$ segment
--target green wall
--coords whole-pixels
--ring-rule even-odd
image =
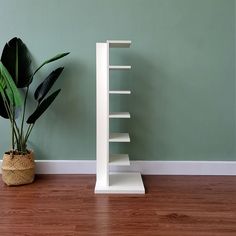
[[[0,49],[2,49],[6,41],[15,36],[22,38],[29,48],[37,64],[59,52],[70,51],[70,56],[42,71],[35,82],[39,83],[47,74],[49,70],[59,65],[65,65],[65,72],[55,87],[62,87],[63,91],[50,109],[37,124],[32,136],[30,145],[35,151],[38,159],[95,159],[96,144],[95,101],[95,43],[109,39],[130,39],[133,43],[131,49],[113,50],[111,59],[114,63],[131,64],[133,68],[130,72],[112,72],[111,88],[130,88],[133,92],[131,96],[114,96],[111,100],[111,110],[130,110],[133,119],[129,121],[112,121],[111,130],[129,131],[132,139],[131,144],[112,145],[113,151],[129,151],[131,159],[144,160],[235,160],[235,113],[235,2],[230,0],[77,0],[0,0]],[[10,127],[6,120],[0,119],[0,155],[9,148],[10,138],[9,133]]]

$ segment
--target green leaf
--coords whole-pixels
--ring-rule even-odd
[[[18,89],[15,84],[11,76],[6,68],[0,60],[0,82],[1,86],[0,93],[4,92],[9,100],[10,104],[13,106],[20,106],[22,105],[22,101],[21,96]]]
[[[49,74],[45,80],[38,86],[34,94],[34,98],[40,103],[44,98],[52,87],[55,82],[58,78],[62,72],[64,68],[63,67],[59,67],[61,68],[58,68]]]
[[[5,105],[6,104],[8,104],[12,109],[16,109],[16,107],[18,107],[22,105],[22,101],[21,96],[18,89],[15,84],[9,73],[0,60],[0,116],[4,117],[5,118],[9,118],[8,115]]]
[[[30,114],[30,116],[26,122],[29,124],[34,124],[39,117],[43,114],[52,103],[57,96],[61,90],[62,89],[59,89],[53,93],[41,102],[33,113],[31,116]]]
[[[32,79],[31,63],[31,59],[30,54],[26,46],[22,41],[20,38],[13,38],[5,45],[2,53],[1,60],[4,65],[5,66],[12,77],[17,87],[20,88],[26,87],[31,83]]]
[[[0,97],[0,116],[2,116],[4,118],[9,119],[9,117],[6,109],[4,103],[3,97],[1,95]]]
[[[53,57],[48,60],[47,60],[38,67],[34,73],[35,75],[39,69],[40,70],[44,65],[45,65],[52,62],[62,58],[68,55],[70,52],[66,52],[66,53],[57,54],[57,55]]]

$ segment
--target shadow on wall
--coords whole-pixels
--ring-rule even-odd
[[[163,88],[167,82],[164,73],[153,64],[153,62],[147,59],[143,58],[143,55],[133,53],[123,56],[120,60],[123,62],[120,64],[131,64],[132,68],[130,72],[125,74],[120,74],[118,79],[120,84],[121,90],[125,88],[130,88],[131,92],[131,95],[122,95],[118,98],[110,98],[113,107],[109,109],[120,111],[129,111],[131,115],[131,119],[112,119],[110,122],[110,127],[112,132],[129,132],[131,141],[130,143],[114,143],[110,144],[111,153],[128,153],[131,160],[143,160],[147,159],[156,160],[167,150],[165,139],[165,133],[167,129],[167,122],[165,118],[165,103],[167,102],[165,97]],[[114,106],[119,107],[114,109]]]
[[[85,78],[84,73],[85,67],[77,62],[73,61],[70,61],[63,64],[65,68],[63,72],[62,78],[60,78],[54,86],[54,90],[58,88],[62,88],[61,94],[57,98],[52,106],[42,117],[37,124],[34,131],[32,133],[32,137],[29,143],[30,145],[37,155],[36,159],[58,159],[65,159],[65,155],[69,153],[70,146],[77,147],[78,145],[78,140],[74,137],[79,133],[83,133],[84,123],[86,122],[85,115],[80,115],[86,113],[86,103],[82,101],[85,99],[81,91],[81,84],[83,84],[82,79]],[[66,145],[66,141],[70,143],[70,145]],[[47,130],[47,134],[45,136],[45,130]]]
[[[125,59],[131,62],[132,68],[130,75],[130,87],[133,91],[129,100],[129,109],[132,117],[126,127],[130,134],[131,142],[127,147],[127,151],[130,155],[130,159],[137,160],[141,160],[150,159],[154,160],[160,158],[160,150],[164,151],[167,147],[163,139],[166,127],[166,123],[162,121],[164,117],[163,100],[165,99],[163,87],[165,82],[165,77],[162,71],[151,61],[138,54],[133,54]]]

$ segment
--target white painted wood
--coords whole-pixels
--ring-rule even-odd
[[[129,159],[127,154],[123,154],[112,155],[109,158],[109,142],[130,142],[129,134],[125,133],[113,133],[109,134],[109,118],[130,118],[130,114],[128,112],[124,113],[118,112],[109,114],[109,94],[131,94],[131,91],[109,91],[109,70],[131,69],[131,66],[123,65],[110,65],[109,60],[109,49],[113,47],[129,47],[132,41],[109,41],[108,39],[107,43],[96,43],[96,78],[97,84],[96,88],[97,96],[97,151],[96,155],[97,157],[97,178],[95,190],[95,193],[138,193],[142,194],[145,193],[140,173],[125,173],[109,174],[109,167],[124,165],[129,165]]]
[[[111,70],[126,70],[131,69],[131,66],[129,65],[110,65],[109,68]]]
[[[131,94],[131,91],[129,90],[121,90],[123,91],[119,90],[115,90],[117,91],[112,90],[108,92],[110,93],[108,94],[122,94],[120,95],[125,94]]]
[[[131,44],[131,41],[129,40],[107,40],[108,44],[109,42],[109,47],[112,48],[129,48]]]
[[[97,166],[97,183],[101,186],[109,186],[109,169],[108,165],[109,161],[109,141],[108,143],[109,135],[109,92],[108,94],[109,88],[109,69],[108,71],[109,63],[109,49],[107,43],[97,43],[96,46],[96,117],[97,123],[96,132],[96,140],[97,140],[96,144]]]
[[[110,159],[109,164],[111,166],[128,166],[130,165],[129,156],[128,154],[110,154],[109,161]]]
[[[146,192],[145,191],[140,173],[127,173],[129,172],[124,173],[120,172],[122,173],[110,173],[110,185],[106,187],[96,185],[95,189],[95,193],[104,193],[123,194],[143,194]]]
[[[130,118],[130,113],[128,112],[113,112],[109,114],[109,118]]]
[[[230,176],[236,176],[236,161],[130,161],[130,166],[110,166],[110,171],[116,172],[120,171],[124,172],[133,171],[131,172],[139,171],[143,174],[150,175],[207,175],[223,176],[221,175]],[[96,160],[36,160],[36,173],[39,174],[96,174]],[[2,160],[0,160],[0,165],[2,164]],[[79,157],[74,156],[75,159]],[[90,157],[93,159],[96,157]],[[0,169],[0,175],[1,173],[1,167]],[[37,152],[36,155],[37,158]]]
[[[128,133],[110,133],[109,140],[109,142],[130,142],[130,138]]]

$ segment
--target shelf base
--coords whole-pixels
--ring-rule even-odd
[[[96,183],[95,189],[95,193],[106,194],[145,194],[145,191],[141,176],[141,174],[136,172],[129,172],[131,173],[123,172],[120,172],[116,173],[110,173],[109,178],[110,176],[110,185],[108,186],[97,186],[97,184]]]

